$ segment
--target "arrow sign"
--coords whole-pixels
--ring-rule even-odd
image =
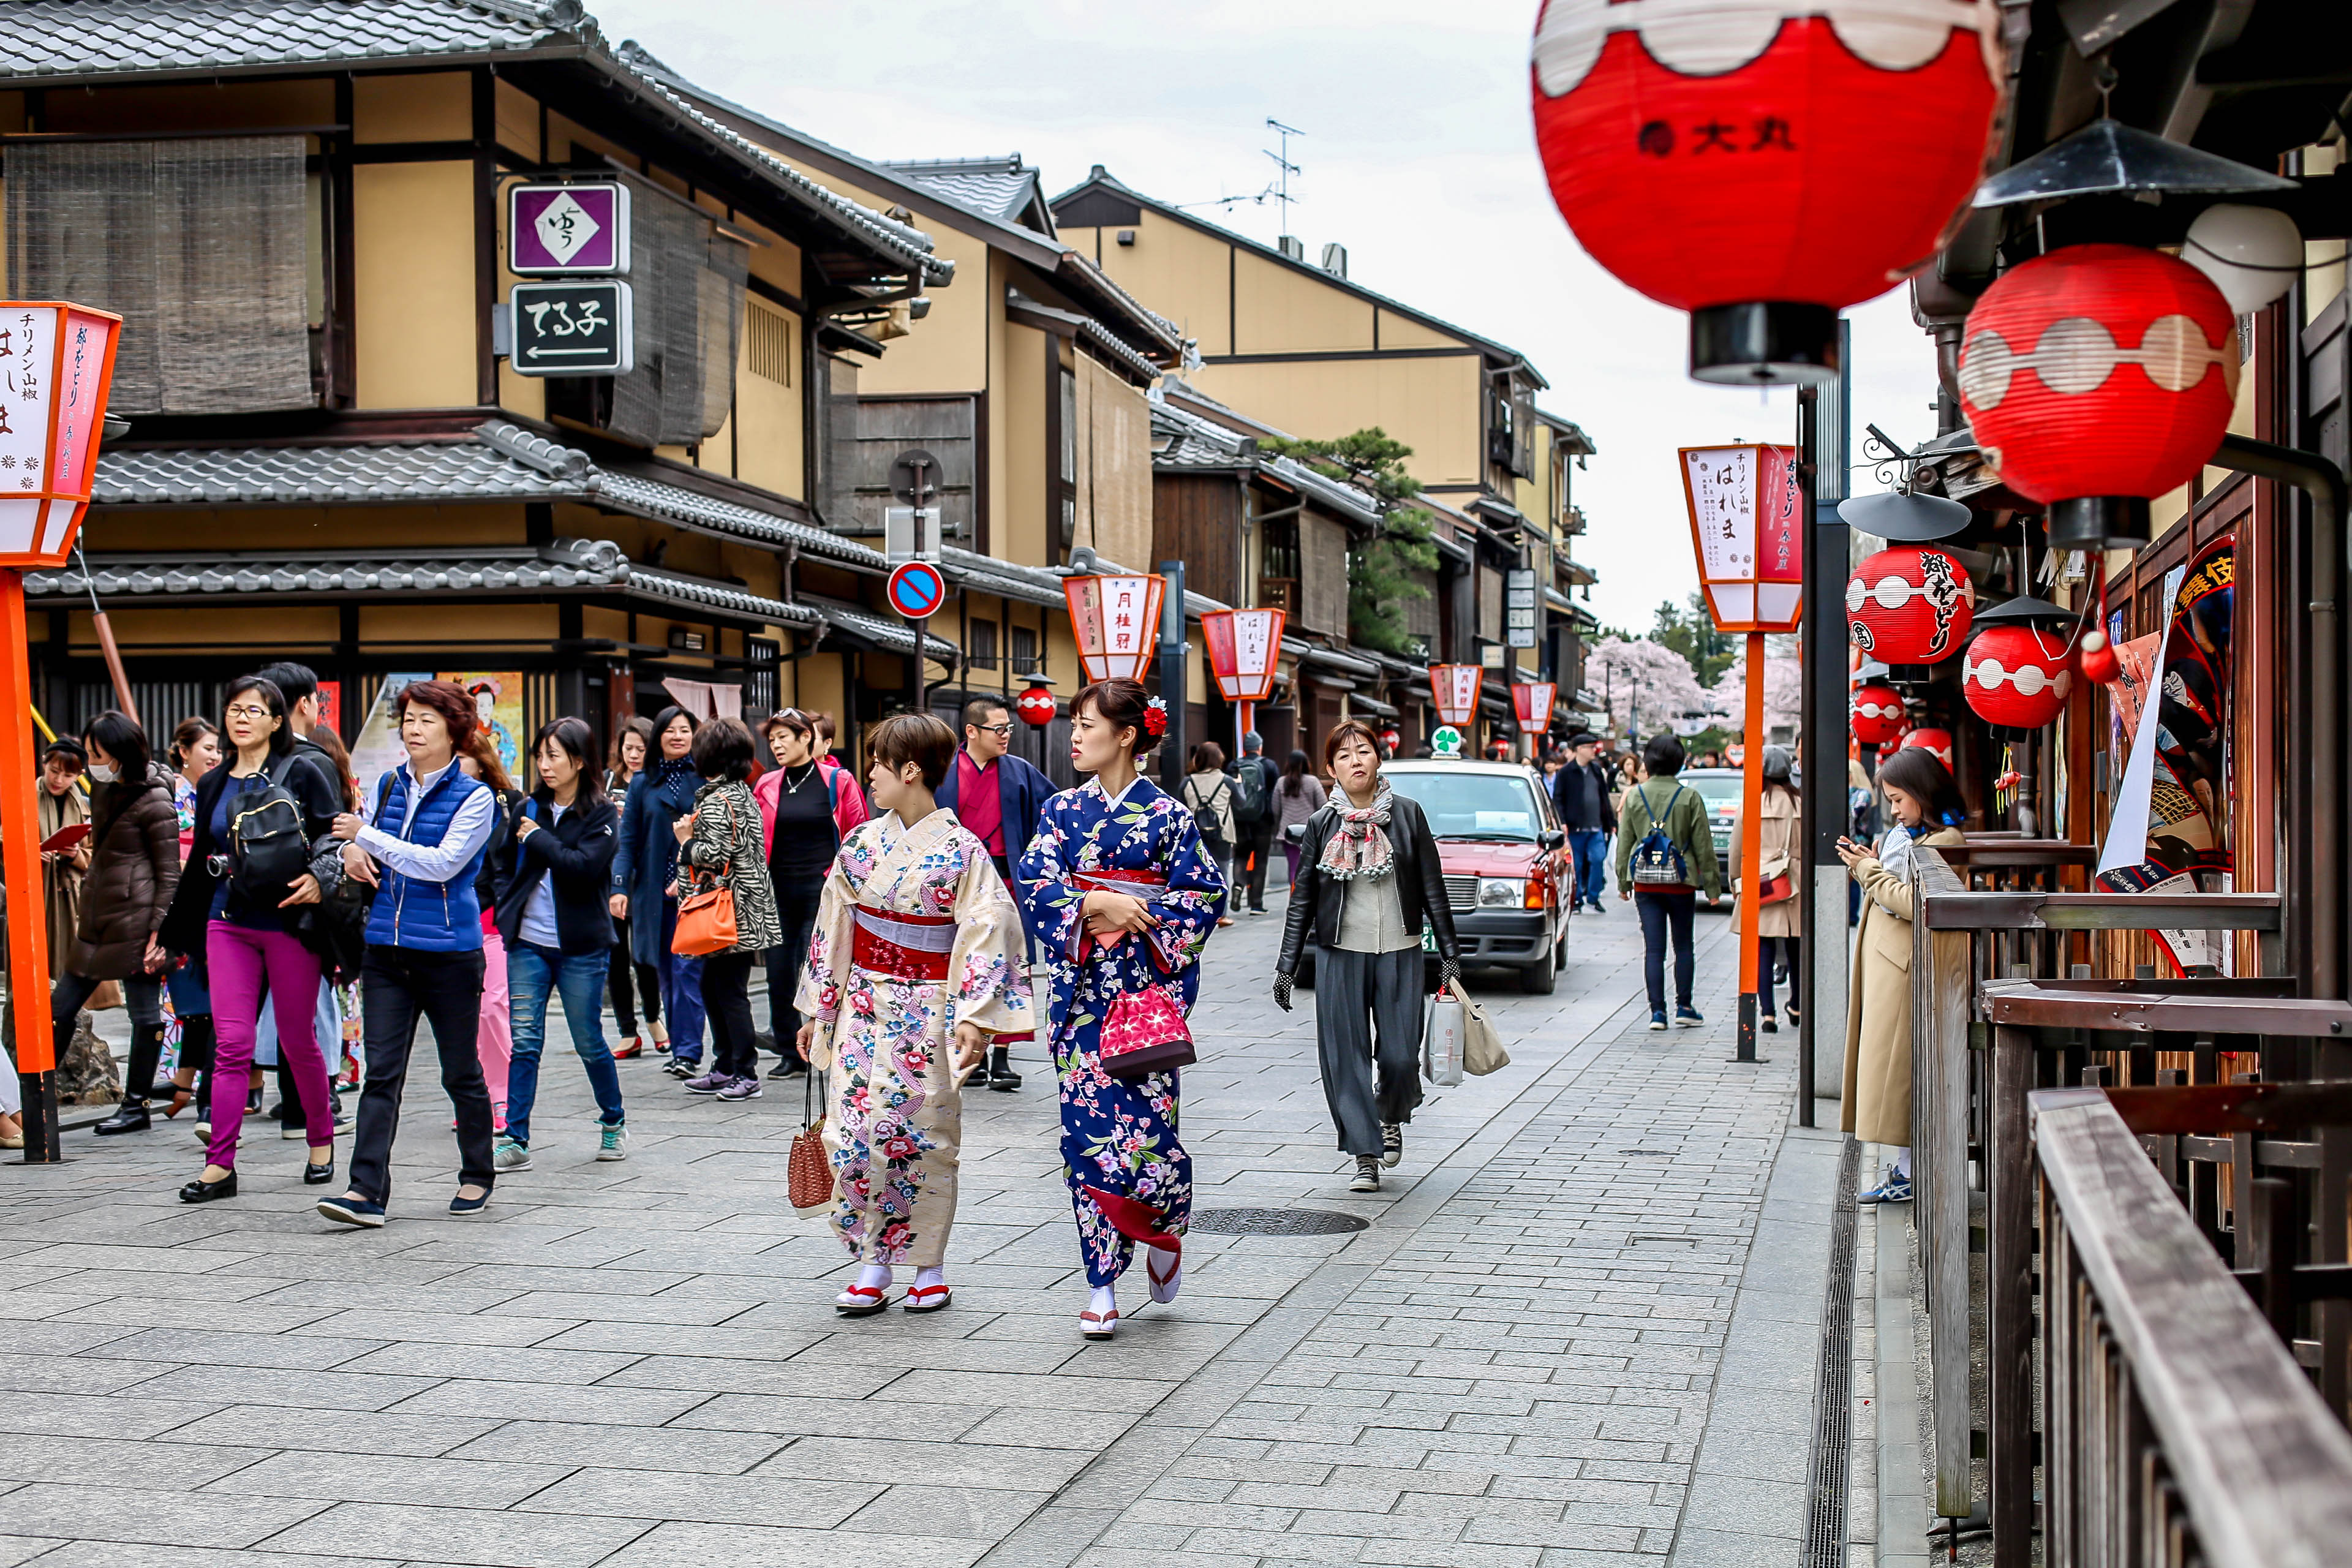
[[[893,569],[886,584],[886,596],[891,607],[908,621],[927,620],[943,605],[948,587],[940,567],[929,562],[909,561]]]

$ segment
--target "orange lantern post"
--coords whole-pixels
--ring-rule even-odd
[[[1202,633],[1212,669],[1223,697],[1236,707],[1235,756],[1240,754],[1240,737],[1254,729],[1254,707],[1271,693],[1276,679],[1282,637],[1286,624],[1286,612],[1280,608],[1252,608],[1205,613],[1202,618]]]
[[[1761,445],[1681,448],[1686,501],[1703,592],[1718,631],[1747,633],[1743,768],[1743,849],[1739,896],[1751,900],[1741,944],[1737,1060],[1755,1061],[1759,961],[1755,900],[1760,889],[1760,836],[1766,633],[1793,631],[1801,621],[1804,507],[1795,447]]]
[[[28,634],[23,573],[63,565],[73,550],[88,507],[121,319],[116,315],[59,301],[0,302],[0,847],[8,910],[10,997],[24,1102],[25,1163],[61,1160],[49,998],[49,964],[33,742]]]
[[[1440,664],[1429,666],[1433,702],[1441,723],[1459,729],[1470,725],[1475,716],[1483,671],[1481,666],[1464,664]]]
[[[1523,682],[1512,684],[1511,694],[1516,718],[1520,731],[1529,742],[1531,761],[1539,762],[1541,757],[1541,738],[1549,730],[1556,700],[1557,682]]]

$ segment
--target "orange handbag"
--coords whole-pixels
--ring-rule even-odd
[[[730,880],[732,868],[731,858],[719,869],[712,885],[699,889],[680,900],[672,943],[672,952],[679,956],[698,957],[728,951],[738,945],[740,935],[734,895]],[[728,804],[731,842],[736,826],[731,800]],[[702,874],[698,869],[696,879],[698,883]]]

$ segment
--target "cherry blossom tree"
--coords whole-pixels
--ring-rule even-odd
[[[1801,672],[1799,659],[1777,656],[1768,645],[1764,670],[1764,698],[1766,730],[1780,726],[1795,727],[1800,722],[1801,709]],[[1717,710],[1730,716],[1727,727],[1736,731],[1744,725],[1746,710],[1746,650],[1743,637],[1731,663],[1709,691],[1710,700]]]
[[[1611,732],[1621,737],[1630,732],[1643,738],[1666,730],[1685,715],[1709,711],[1716,704],[1699,684],[1688,660],[1676,650],[1649,639],[1608,636],[1591,647],[1587,651],[1585,687],[1607,703]]]

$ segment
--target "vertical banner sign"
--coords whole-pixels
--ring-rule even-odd
[[[1556,699],[1557,684],[1552,682],[1514,683],[1511,692],[1517,720],[1523,733],[1531,736],[1540,736],[1549,729]]]
[[[1469,724],[1475,717],[1482,675],[1481,666],[1462,664],[1445,664],[1430,666],[1433,698],[1442,723],[1448,726],[1460,726]]]
[[[1165,584],[1159,574],[1073,576],[1065,580],[1066,597],[1081,661],[1090,681],[1121,678],[1141,680],[1151,664]]]
[[[1506,573],[1506,646],[1511,648],[1534,648],[1538,642],[1538,596],[1537,575],[1533,569],[1515,568]]]
[[[64,564],[87,510],[121,318],[62,302],[0,302],[0,565],[26,568]]]
[[[1260,701],[1270,694],[1276,676],[1279,647],[1287,616],[1281,608],[1251,608],[1207,613],[1201,619],[1210,664],[1223,695],[1230,701]]]
[[[1799,625],[1802,604],[1803,505],[1794,447],[1745,445],[1681,449],[1687,506],[1702,586],[1717,629],[1724,632],[1789,632]]]

